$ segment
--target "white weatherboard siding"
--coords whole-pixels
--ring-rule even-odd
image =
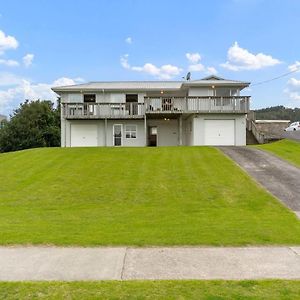
[[[204,145],[235,145],[235,120],[205,120],[204,123]]]
[[[96,93],[96,102],[99,103],[125,103],[126,101],[126,94],[137,94],[138,96],[138,103],[144,103],[144,98],[146,95],[146,93],[135,92],[133,91],[134,92],[122,93],[115,93],[117,92],[112,93],[104,92],[100,92]]]
[[[193,144],[193,117],[190,117],[184,121],[184,125],[185,124],[183,133],[184,137],[184,145],[192,146]]]
[[[133,120],[107,120],[107,130],[105,135],[105,120],[75,120],[71,121],[65,120],[62,123],[62,130],[61,143],[63,147],[78,146],[113,146],[113,124],[122,124],[122,146],[131,147],[146,146],[148,137],[145,133],[145,124],[144,120]],[[182,122],[182,145],[196,146],[205,145],[235,145],[239,146],[246,145],[246,120],[244,115],[226,114],[201,114],[192,116]],[[147,127],[152,126],[157,126],[157,146],[175,146],[179,145],[179,121],[176,119],[165,120],[147,119]],[[135,125],[137,129],[136,138],[126,138],[125,133],[126,129],[126,125]]]
[[[188,95],[191,96],[213,96],[213,90],[212,88],[202,87],[191,87],[188,92]]]
[[[211,137],[216,133],[218,128],[222,130],[222,125],[225,128],[223,133],[220,133],[222,136],[227,135],[228,140],[219,140],[219,145],[228,145],[229,143],[237,146],[241,146],[246,145],[246,115],[226,114],[201,114],[193,118],[192,139],[192,145],[213,145],[205,141],[205,134],[208,138],[208,130],[207,133],[205,128],[209,126],[214,126],[212,120],[216,120],[216,128],[211,128]],[[232,143],[232,137],[234,134],[234,143]],[[232,123],[234,120],[234,128],[232,128]],[[229,119],[231,122],[226,123]],[[229,130],[231,131],[229,134]],[[220,120],[220,122],[217,121]]]
[[[134,147],[145,146],[146,144],[144,120],[107,120],[107,131],[105,136],[105,120],[75,120],[73,121],[66,121],[61,125],[65,127],[62,131],[63,135],[62,136],[62,147],[70,147],[107,146],[113,146],[113,124],[121,124],[123,128],[122,133],[122,146],[130,147],[132,146]],[[125,133],[126,125],[136,125],[137,130],[137,134],[136,138],[126,138]]]
[[[150,119],[146,122],[148,126],[157,126],[157,146],[177,146],[178,144],[178,131],[179,133],[178,126],[178,121],[177,119],[163,120],[165,119],[159,120]]]
[[[71,147],[89,147],[98,146],[97,125],[95,124],[72,124],[71,127]]]
[[[123,128],[122,137],[122,146],[129,147],[133,147],[146,146],[145,131],[144,124],[144,120],[136,120],[132,119],[134,120],[108,120],[107,123],[107,146],[113,146],[113,125],[116,124],[121,124]],[[126,125],[136,125],[137,129],[137,134],[136,138],[126,138],[125,133],[126,129]]]

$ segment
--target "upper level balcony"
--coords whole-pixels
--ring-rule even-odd
[[[248,96],[232,96],[228,97],[214,96],[204,96],[194,97],[188,96],[190,97],[145,97],[146,113],[213,113],[246,113],[249,111],[250,97]]]
[[[62,103],[62,115],[67,119],[102,119],[109,118],[113,119],[134,118],[143,118],[145,115],[145,108],[144,103]]]
[[[144,97],[144,103],[138,103],[134,102],[128,103],[62,103],[62,115],[67,119],[101,119],[110,118],[114,119],[133,118],[143,118],[147,114],[181,114],[204,113],[245,113],[249,112],[250,96],[233,96],[229,97],[207,96],[203,96],[199,97]]]

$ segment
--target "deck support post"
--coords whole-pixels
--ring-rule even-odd
[[[183,142],[182,144],[182,132],[183,134],[182,129],[182,115],[180,115],[178,121],[178,128],[179,126],[178,130],[179,134],[178,140],[179,146],[182,146]]]
[[[145,141],[144,142],[146,147],[147,145],[147,122],[146,115],[145,113],[144,120],[144,131]]]
[[[104,123],[104,128],[105,126],[104,130],[105,144],[106,147],[107,145],[107,118],[105,118]]]

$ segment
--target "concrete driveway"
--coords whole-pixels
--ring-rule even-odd
[[[232,159],[243,169],[270,192],[280,200],[284,204],[296,213],[296,214],[300,219],[300,169],[277,157],[276,157],[269,153],[250,147],[219,147],[224,153]]]

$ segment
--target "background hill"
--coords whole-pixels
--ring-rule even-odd
[[[270,120],[290,120],[291,122],[296,121],[300,121],[300,108],[287,108],[283,106],[273,106],[275,107],[270,107],[262,109],[256,110],[254,110],[256,115],[256,119],[258,120],[262,119],[263,120],[269,119]]]

